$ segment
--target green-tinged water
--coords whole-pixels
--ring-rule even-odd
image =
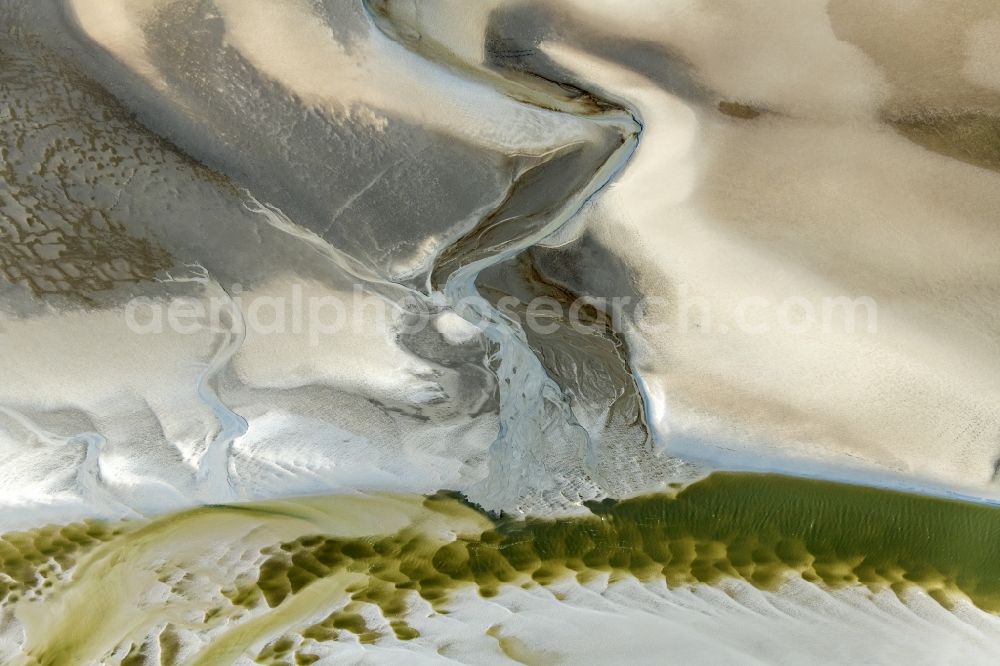
[[[406,618],[422,597],[436,613],[448,613],[451,595],[460,587],[475,587],[484,598],[498,594],[504,586],[540,587],[574,576],[582,582],[602,575],[664,581],[672,587],[740,578],[762,589],[775,590],[791,575],[831,588],[862,584],[873,591],[921,588],[946,607],[963,595],[985,611],[1000,612],[1000,509],[950,500],[773,475],[716,473],[671,495],[665,494],[591,505],[591,515],[553,520],[490,520],[447,493],[428,498],[391,496],[310,498],[234,507],[210,507],[101,532],[101,538],[76,539],[77,566],[34,597],[8,596],[4,609],[26,627],[25,663],[60,664],[89,659],[119,663],[227,663],[244,653],[266,663],[310,663],[309,646],[352,636],[365,643],[419,636]],[[18,557],[4,556],[5,577],[35,589]],[[21,534],[2,543],[38,552],[40,540]],[[103,612],[81,612],[97,603]]]

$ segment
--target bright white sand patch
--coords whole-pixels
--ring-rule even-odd
[[[334,39],[330,30],[303,0],[293,0],[277,3],[266,0],[220,0],[216,3],[225,21],[227,42],[235,48],[263,74],[279,82],[307,102],[350,114],[359,110],[377,114],[382,113],[501,150],[543,151],[554,145],[572,142],[587,126],[568,115],[556,115],[525,106],[476,81],[459,76],[416,55],[375,31],[359,37],[347,47]]]
[[[169,0],[69,0],[69,4],[84,33],[95,42],[101,45],[125,65],[140,74],[151,83],[162,89],[167,87],[159,72],[148,56],[142,25],[159,8],[165,5]]]

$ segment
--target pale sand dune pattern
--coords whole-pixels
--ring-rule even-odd
[[[637,662],[702,663],[995,663],[1000,639],[995,503],[1000,496],[1000,11],[990,0],[627,0],[482,0],[0,0],[0,514],[1,660],[22,664],[269,663],[615,663],[624,653]]]

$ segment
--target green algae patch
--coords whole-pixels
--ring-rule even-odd
[[[352,602],[377,606],[401,640],[418,635],[402,620],[415,593],[444,613],[451,590],[473,584],[484,597],[495,596],[504,585],[543,586],[574,576],[582,582],[604,573],[613,579],[628,575],[643,580],[664,579],[668,585],[715,584],[727,578],[741,579],[763,589],[775,589],[790,574],[832,588],[854,585],[900,593],[919,586],[944,604],[958,591],[987,611],[1000,612],[1000,509],[945,499],[774,475],[716,473],[672,495],[654,495],[621,501],[590,504],[591,516],[556,519],[498,519],[491,530],[447,540],[409,529],[386,537],[348,540],[311,535],[273,547],[260,569],[260,577],[239,594],[245,600],[259,596],[272,608],[313,581],[345,572],[366,575],[368,582],[351,593]],[[308,629],[314,635],[340,630],[371,638],[377,631],[360,621],[360,616],[340,613],[338,622],[332,618]],[[439,494],[425,503],[440,509],[451,499]]]
[[[593,516],[573,519],[512,521],[499,524],[494,534],[484,535],[481,543],[469,543],[470,552],[483,548],[485,542],[494,543],[508,566],[530,573],[535,581],[545,584],[563,574],[595,571],[630,575],[647,580],[662,576],[668,584],[716,583],[725,578],[739,578],[765,589],[774,589],[789,573],[833,588],[860,583],[875,591],[889,588],[899,593],[915,585],[938,595],[959,590],[985,611],[1000,612],[1000,509],[991,506],[885,490],[775,475],[716,473],[671,496],[653,495],[622,501],[589,504]]]
[[[8,533],[0,536],[0,602],[15,602],[22,596],[33,597],[40,596],[74,566],[78,558],[100,544],[112,539],[120,533],[122,526],[88,521],[62,526],[47,526],[33,530]]]
[[[454,494],[440,493],[430,497],[382,495],[311,498],[234,506],[205,507],[148,521],[106,527],[93,523],[0,536],[1,579],[11,590],[3,606],[26,624],[26,653],[38,663],[59,663],[68,654],[84,654],[99,662],[116,652],[131,664],[158,663],[213,663],[246,655],[266,664],[311,663],[320,644],[408,641],[421,637],[410,621],[431,613],[448,614],[459,590],[476,590],[483,598],[498,595],[506,588],[529,588],[573,581],[611,584],[624,578],[663,582],[672,587],[740,580],[770,591],[795,576],[829,589],[856,586],[903,595],[920,588],[945,608],[964,596],[985,611],[1000,613],[1000,507],[777,475],[716,473],[681,489],[627,500],[588,503],[589,514],[555,519],[488,517]],[[60,574],[52,587],[40,587],[39,568],[55,564]],[[504,651],[526,656],[513,638],[498,635]],[[97,602],[103,609],[82,629],[77,619]],[[192,632],[215,632],[208,646],[192,639]],[[34,597],[18,599],[15,590],[38,589]],[[121,632],[125,616],[135,628],[125,636]],[[534,655],[532,661],[542,663],[551,655]],[[170,592],[149,595],[153,585]]]
[[[599,549],[586,554],[594,562],[606,559],[613,570],[615,557],[629,560],[626,568],[644,578],[660,563],[668,583],[699,582],[713,583],[724,577],[739,577],[765,589],[774,586],[789,572],[831,587],[860,583],[874,590],[890,588],[898,592],[914,585],[930,590],[959,590],[984,610],[1000,612],[1000,508],[872,488],[771,475],[716,473],[682,490],[674,499],[650,496],[592,508],[606,532]],[[554,526],[528,524],[507,528],[511,536],[535,532],[542,541],[552,538]],[[555,541],[565,540],[556,532]]]

